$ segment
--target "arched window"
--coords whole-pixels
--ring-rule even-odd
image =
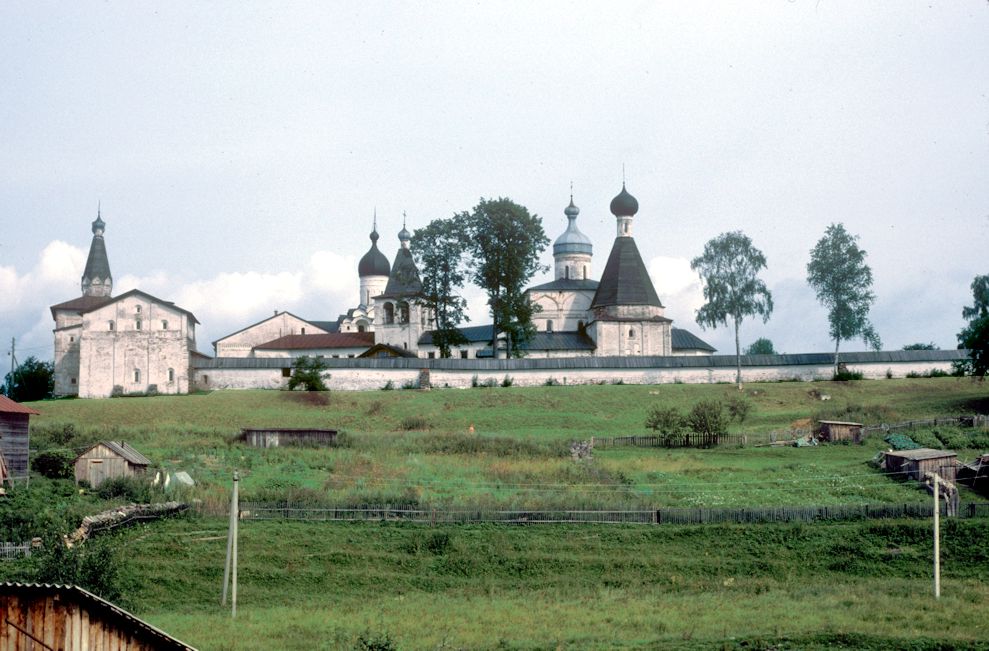
[[[384,304],[384,324],[390,324],[394,323],[394,305],[389,302]]]
[[[401,302],[399,305],[399,324],[409,324],[409,305],[405,302]]]
[[[553,330],[554,325],[552,320],[547,320],[546,325],[546,331],[551,333]]]
[[[583,266],[582,275],[584,280],[588,279],[587,278],[587,266],[585,265]]]
[[[135,329],[139,331],[142,330],[142,321],[138,318],[135,323]]]
[[[141,374],[140,369],[135,368],[133,372],[133,379],[134,383],[139,383],[140,381]]]
[[[301,327],[300,332],[303,336],[304,335],[306,334],[306,330],[305,327]]]
[[[634,329],[630,329],[629,332],[629,338],[635,338],[635,331]]]
[[[565,268],[565,279],[570,279],[570,268],[571,267],[567,266]]]
[[[162,330],[168,330],[168,321],[166,320],[162,320],[161,325],[162,323]]]
[[[170,368],[168,370],[168,383],[173,383],[174,381],[174,369]]]
[[[108,329],[109,331],[113,331],[114,329],[114,322],[115,321],[112,320],[108,321]]]
[[[358,332],[360,332],[362,333],[366,331],[366,326],[363,324],[359,324],[358,327]]]

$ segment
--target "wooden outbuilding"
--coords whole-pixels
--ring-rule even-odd
[[[887,473],[896,473],[899,478],[921,481],[925,478],[926,473],[937,473],[941,478],[951,482],[955,482],[958,468],[957,454],[953,451],[924,448],[909,450],[890,451],[885,453],[883,464]]]
[[[109,602],[79,587],[37,584],[3,583],[0,587],[0,649],[7,651],[32,651],[45,649],[71,651],[196,651],[193,647],[180,641]]]
[[[819,437],[823,440],[828,442],[849,441],[861,443],[863,423],[821,420],[819,423]]]
[[[250,446],[263,448],[293,446],[312,447],[329,447],[335,444],[337,434],[337,430],[323,429],[292,429],[284,428],[246,429],[242,429],[241,438]]]
[[[76,482],[87,481],[93,489],[97,487],[104,481],[111,478],[139,476],[145,472],[151,463],[146,457],[125,442],[102,441],[90,447],[77,458],[74,463]]]
[[[31,415],[39,415],[40,412],[22,405],[4,396],[0,396],[0,455],[4,459],[7,470],[7,475],[4,479],[8,481],[28,478],[29,419]]]

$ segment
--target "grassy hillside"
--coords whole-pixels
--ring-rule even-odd
[[[903,522],[790,525],[670,527],[627,526],[432,527],[407,525],[244,522],[241,527],[238,616],[234,622],[219,605],[226,527],[221,520],[182,519],[124,532],[120,538],[136,580],[130,595],[132,607],[157,625],[201,649],[350,649],[367,632],[380,641],[386,634],[399,649],[636,649],[659,648],[824,648],[840,639],[853,648],[986,648],[989,630],[983,607],[989,597],[989,563],[984,544],[989,528],[987,519],[946,522],[943,543],[943,599],[931,597],[929,522]]]
[[[883,478],[865,463],[885,444],[878,437],[861,446],[824,446],[816,448],[723,448],[714,450],[598,449],[592,462],[575,463],[569,456],[568,441],[647,433],[643,422],[653,406],[676,406],[684,411],[700,400],[737,398],[737,391],[730,385],[609,386],[599,386],[331,393],[325,405],[310,401],[308,396],[277,391],[219,392],[192,396],[53,401],[35,404],[43,414],[33,420],[33,447],[81,447],[99,438],[125,439],[167,470],[187,470],[200,484],[192,496],[224,505],[232,471],[240,470],[245,499],[317,500],[345,504],[374,502],[450,506],[610,508],[651,508],[659,506],[762,506],[916,501],[924,498],[915,488]],[[749,384],[744,396],[752,405],[750,416],[733,430],[747,433],[752,441],[765,440],[769,432],[818,415],[876,422],[971,412],[988,406],[986,386],[962,378],[843,382]],[[255,449],[233,442],[241,427],[330,427],[344,431],[341,447],[331,449]]]

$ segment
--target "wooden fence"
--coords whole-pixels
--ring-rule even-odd
[[[989,427],[989,415],[977,415],[942,417],[905,421],[897,423],[872,425],[863,427],[863,434],[882,433],[906,429],[914,429],[922,427],[954,426],[969,427]]]
[[[692,433],[685,434],[612,437],[594,437],[591,442],[594,448],[627,447],[697,448],[709,448],[721,446],[727,446],[744,447],[747,443],[747,436],[743,434],[727,434],[715,435]]]
[[[901,518],[927,518],[933,515],[932,503],[775,507],[737,508],[671,508],[627,511],[617,510],[510,510],[432,509],[383,506],[339,507],[300,503],[241,502],[240,518],[246,520],[365,521],[396,521],[431,524],[453,523],[458,524],[487,523],[518,524],[598,523],[617,524],[671,524],[680,525],[733,523],[802,522]],[[989,503],[968,503],[959,511],[959,517],[989,517]]]
[[[0,542],[0,561],[13,560],[31,556],[31,543],[25,543],[21,544],[8,542]]]

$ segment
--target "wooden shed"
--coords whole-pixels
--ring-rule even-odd
[[[931,472],[937,473],[940,477],[951,482],[955,482],[958,468],[957,454],[953,451],[924,448],[910,450],[890,451],[884,454],[884,467],[887,473],[897,473],[898,477],[920,481],[924,479],[926,473]]]
[[[29,436],[29,419],[31,415],[40,415],[38,411],[24,406],[4,396],[0,396],[0,454],[4,458],[7,469],[7,475],[6,480],[27,480],[29,471],[28,460]]]
[[[107,601],[81,588],[73,586],[3,583],[0,587],[0,649],[7,651],[32,651],[45,649],[71,651],[194,651],[195,649]]]
[[[262,448],[292,446],[317,447],[328,447],[335,444],[337,434],[337,430],[323,429],[275,429],[271,428],[261,429],[246,429],[242,429],[241,437],[249,446]]]
[[[862,438],[862,433],[863,423],[836,421],[831,421],[821,420],[819,423],[819,431],[821,439],[828,442],[849,441],[860,443]]]
[[[131,477],[143,474],[151,463],[146,457],[125,442],[102,441],[85,450],[74,462],[76,483],[86,480],[94,489],[107,479],[122,477]]]

